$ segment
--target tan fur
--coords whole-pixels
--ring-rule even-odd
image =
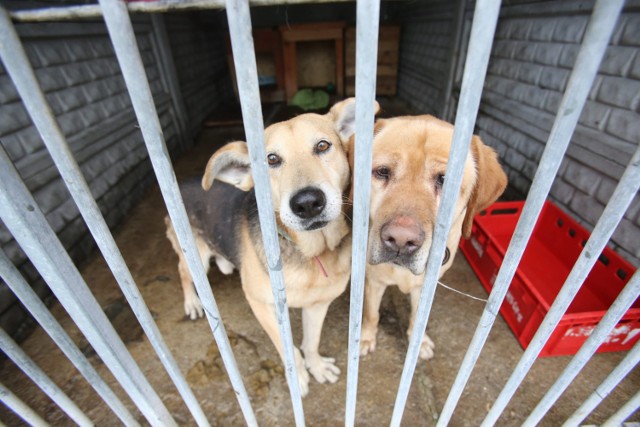
[[[380,301],[387,286],[397,285],[402,292],[411,294],[411,309],[410,324],[406,334],[411,335],[433,231],[441,194],[435,183],[437,174],[445,174],[454,126],[431,116],[411,116],[377,121],[375,129],[372,170],[385,166],[391,170],[391,178],[387,181],[372,177],[369,242],[361,346],[361,356],[375,350]],[[473,136],[471,150],[465,162],[460,193],[455,207],[452,226],[447,241],[450,257],[440,270],[440,276],[451,266],[462,234],[468,237],[473,216],[496,200],[506,187],[507,179],[498,162],[494,151],[483,144],[479,137]],[[424,229],[426,239],[409,265],[411,269],[388,262],[380,263],[376,261],[384,250],[380,232],[383,225],[399,215],[405,215],[415,219]],[[422,342],[420,356],[425,359],[433,357],[433,343],[426,334]]]
[[[327,115],[306,114],[269,126],[265,131],[265,146],[267,154],[276,152],[283,160],[279,167],[269,169],[272,199],[277,221],[295,244],[304,261],[292,262],[283,258],[283,272],[288,306],[294,308],[302,308],[303,334],[301,350],[295,349],[296,363],[302,396],[308,393],[309,371],[318,382],[336,382],[340,372],[333,358],[322,357],[318,351],[322,325],[330,303],[345,290],[350,276],[351,248],[350,227],[342,210],[343,195],[350,183],[350,172],[347,156],[353,124],[355,102],[352,98],[335,105]],[[255,315],[282,357],[283,353],[268,272],[254,244],[256,236],[252,236],[247,221],[243,218],[240,230],[240,276],[245,295]],[[218,150],[209,160],[202,181],[203,189],[208,190],[217,179],[247,191],[253,187],[247,148],[245,142],[233,142]],[[325,227],[311,231],[301,228],[288,203],[295,193],[309,186],[321,188],[327,196],[327,210],[333,215]],[[185,297],[185,310],[202,314],[201,307],[193,306],[193,298],[197,299],[183,256],[172,229],[168,223],[168,235],[179,258],[179,269]],[[223,266],[233,265],[221,257],[198,236],[199,231],[193,230],[204,265],[208,266],[210,256],[220,258]],[[331,149],[321,155],[314,154],[313,148],[321,139],[331,143]],[[319,265],[318,259],[327,273],[326,278]]]

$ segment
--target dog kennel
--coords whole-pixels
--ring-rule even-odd
[[[640,277],[635,271],[575,356],[536,359],[606,244],[637,269],[640,259],[640,2],[615,0],[581,1],[533,0],[317,1],[243,0],[71,1],[40,2],[0,1],[0,244],[0,350],[0,424],[159,425],[336,425],[401,425],[570,425],[639,422],[640,343],[622,353],[594,354],[640,293]],[[286,309],[275,224],[268,214],[270,203],[262,143],[263,127],[293,114],[286,102],[305,86],[326,91],[332,100],[357,94],[355,186],[352,285],[331,308],[320,346],[336,355],[343,374],[336,384],[314,384],[304,401],[298,390],[292,347],[299,337],[299,313]],[[371,357],[358,359],[366,246],[374,98],[380,100],[384,114],[431,114],[457,124],[452,153],[418,313],[416,335],[405,341],[406,301],[391,291],[384,303],[378,350]],[[176,184],[176,178],[198,174],[217,145],[242,137],[249,143],[270,273],[287,360],[284,366],[243,299],[237,275],[203,274]],[[462,165],[472,132],[497,151],[510,183],[505,198],[526,200],[485,304],[436,287],[436,281]],[[498,313],[546,198],[591,232],[556,299],[523,352]],[[177,231],[208,320],[184,321],[176,260],[165,237],[162,217],[168,212]],[[461,254],[443,280],[468,294],[487,296]],[[427,324],[436,343],[436,358],[418,363],[419,339]]]

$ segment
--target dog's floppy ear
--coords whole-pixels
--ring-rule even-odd
[[[340,137],[343,144],[344,145],[348,144],[351,137],[355,131],[355,111],[356,107],[355,98],[352,97],[338,103],[337,103],[330,109],[329,114],[334,122],[335,124],[335,128]],[[378,102],[374,100],[374,115],[377,114],[380,108]]]
[[[244,191],[249,191],[254,185],[251,173],[249,156],[246,142],[240,141],[235,141],[227,144],[215,152],[209,160],[205,169],[202,181],[202,186],[206,191],[211,187],[215,179],[232,185]]]
[[[498,161],[496,153],[493,149],[485,145],[478,136],[474,135],[472,138],[471,148],[473,157],[476,163],[477,173],[477,177],[475,186],[470,197],[462,227],[462,233],[464,238],[470,238],[472,226],[474,216],[482,210],[490,206],[503,192],[507,184],[507,177]]]

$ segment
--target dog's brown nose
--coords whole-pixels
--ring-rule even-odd
[[[408,216],[399,216],[383,225],[380,232],[380,236],[385,248],[401,255],[411,255],[421,247],[424,242],[425,234],[421,226],[412,218]]]
[[[299,217],[305,219],[316,217],[324,210],[326,203],[326,198],[324,192],[316,188],[309,187],[298,191],[290,200],[290,207],[293,213]]]

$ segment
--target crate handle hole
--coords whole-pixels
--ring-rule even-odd
[[[563,220],[559,218],[560,219],[557,219],[556,223],[558,227],[562,227],[564,225],[564,221]]]
[[[581,242],[581,246],[583,247],[586,246],[587,241],[583,239]]]
[[[618,269],[617,273],[616,273],[618,277],[622,280],[625,280],[627,278],[628,274],[625,270],[621,269]]]
[[[571,238],[575,237],[576,233],[577,232],[573,229],[569,229],[568,233]]]
[[[603,254],[601,254],[598,259],[600,262],[606,266],[610,265],[609,264],[609,258]]]
[[[501,215],[514,214],[518,212],[518,209],[516,208],[506,208],[502,209],[498,209],[492,210],[490,214],[493,215]]]

